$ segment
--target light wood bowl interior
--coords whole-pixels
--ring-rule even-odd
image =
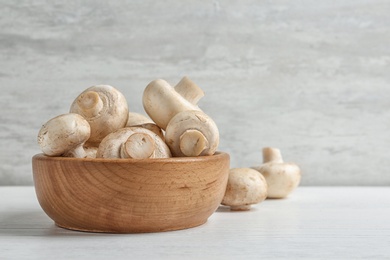
[[[38,200],[42,208],[46,213],[58,226],[69,229],[94,232],[128,233],[165,231],[183,229],[197,226],[205,223],[210,215],[216,210],[223,198],[228,178],[230,160],[228,154],[219,152],[212,156],[170,158],[162,159],[85,159],[58,157],[48,157],[41,154],[35,155],[32,159],[33,173],[35,188]]]

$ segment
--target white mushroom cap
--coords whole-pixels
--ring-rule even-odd
[[[82,116],[72,113],[60,115],[51,119],[43,125],[38,134],[38,143],[43,153],[48,156],[64,156],[82,158],[87,157],[83,147],[83,146],[90,136],[90,126],[86,120]]]
[[[123,94],[113,87],[108,85],[97,85],[89,88],[84,91],[75,99],[70,108],[70,112],[79,114],[87,120],[91,127],[91,135],[88,143],[96,147],[105,136],[121,128],[125,127],[128,116],[128,107],[127,102]]]
[[[221,204],[224,205],[230,206],[231,210],[249,210],[252,204],[256,204],[261,202],[266,199],[267,195],[267,185],[266,181],[262,175],[258,171],[248,168],[231,168],[229,174],[228,183],[224,197]]]
[[[128,120],[126,126],[127,127],[140,127],[145,128],[153,132],[159,136],[160,138],[164,140],[165,138],[163,133],[160,127],[155,124],[152,120],[141,114],[133,112],[129,112]]]
[[[176,156],[194,156],[213,155],[217,150],[219,143],[219,132],[215,123],[211,118],[201,111],[189,110],[178,113],[172,118],[166,129],[166,142],[170,148],[173,155]]]
[[[291,163],[285,163],[282,158],[280,150],[275,148],[267,147],[263,149],[263,156],[264,162],[261,166],[252,168],[261,173],[265,178],[267,182],[268,186],[268,198],[284,198],[288,196],[292,191],[296,189],[300,182],[301,178],[301,173],[300,169],[297,164]]]
[[[170,120],[177,114],[183,111],[192,110],[200,110],[196,103],[203,95],[203,91],[197,86],[185,79],[182,83],[179,82],[178,86],[174,88],[167,82],[161,79],[151,81],[144,90],[143,99],[143,105],[145,110],[152,120],[161,128],[165,130]]]
[[[98,158],[132,158],[136,159],[147,158],[165,158],[172,157],[168,147],[160,137],[151,131],[140,127],[126,127],[108,135],[103,139],[99,146],[96,156]]]

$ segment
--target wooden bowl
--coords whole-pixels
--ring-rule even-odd
[[[80,231],[122,233],[153,232],[183,229],[197,226],[205,223],[210,215],[216,210],[223,198],[228,178],[230,158],[227,153],[219,152],[212,156],[170,158],[166,159],[86,159],[59,157],[48,157],[42,154],[35,155],[32,159],[33,173],[35,188],[38,200],[42,208],[51,219],[60,227]]]

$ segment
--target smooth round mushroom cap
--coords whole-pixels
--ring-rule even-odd
[[[229,177],[225,194],[221,204],[224,205],[230,206],[232,210],[250,210],[250,205],[259,203],[263,201],[267,196],[267,185],[266,181],[262,175],[257,171],[253,169],[247,168],[232,168],[229,173]]]
[[[153,132],[158,135],[161,139],[165,140],[165,138],[162,129],[153,122],[152,120],[141,114],[133,112],[129,112],[128,120],[126,124],[126,127],[140,127],[145,128]]]
[[[42,126],[38,135],[38,143],[43,153],[48,156],[63,156],[63,155],[75,157],[85,157],[85,152],[82,147],[85,142],[87,141],[90,136],[90,124],[81,116],[74,113],[60,115],[51,119]]]
[[[108,85],[97,85],[89,88],[84,91],[75,99],[70,108],[70,112],[79,114],[87,120],[91,128],[91,136],[87,142],[93,146],[97,146],[106,135],[126,126],[128,115],[128,107],[127,102],[123,94],[113,87]]]
[[[280,163],[270,162],[262,165],[258,167],[254,167],[254,169],[259,171],[264,177],[268,185],[268,198],[284,198],[288,196],[292,191],[296,189],[300,182],[301,178],[301,173],[300,169],[296,164],[290,163]]]
[[[196,156],[213,155],[217,150],[219,143],[219,132],[215,123],[211,118],[201,111],[189,110],[179,113],[171,119],[166,129],[165,140],[174,156]]]
[[[181,95],[166,81],[161,79],[157,79],[149,83],[145,89],[143,95],[143,105],[146,112],[149,116],[161,129],[165,130],[168,124],[173,117],[177,114],[183,111],[190,110],[200,110],[200,108],[196,105],[187,100]]]

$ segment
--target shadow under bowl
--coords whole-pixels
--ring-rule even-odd
[[[201,225],[215,212],[223,198],[228,178],[230,163],[229,155],[223,152],[219,152],[212,156],[188,157],[182,157],[159,159],[87,159],[60,157],[50,157],[40,154],[33,156],[32,160],[34,184],[37,197],[42,208],[49,217],[60,227],[79,231],[121,233],[155,232],[185,229]]]

